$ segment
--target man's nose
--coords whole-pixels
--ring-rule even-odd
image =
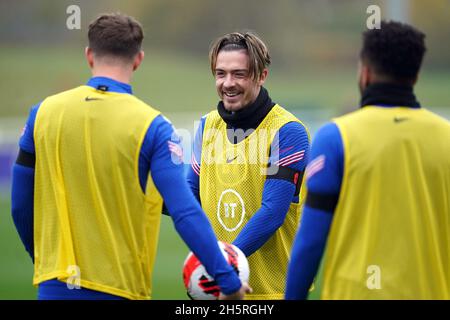
[[[230,74],[225,77],[223,85],[225,88],[229,88],[234,86],[235,84],[234,77]]]

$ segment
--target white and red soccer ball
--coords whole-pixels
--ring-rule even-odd
[[[186,290],[191,299],[196,300],[217,300],[219,297],[220,291],[219,287],[212,277],[209,275],[204,267],[194,254],[190,252],[184,262],[183,271],[183,279]],[[222,241],[218,241],[219,246],[227,262],[234,268],[242,282],[248,282],[249,276],[249,267],[247,259],[244,254],[240,249],[233,245]]]

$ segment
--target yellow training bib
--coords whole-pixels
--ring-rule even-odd
[[[138,159],[141,145],[148,128],[159,112],[129,94],[99,91],[88,86],[82,86],[47,98],[40,106],[35,123],[34,138],[36,150],[34,217],[35,264],[34,285],[53,278],[69,282],[79,279],[82,287],[132,299],[149,299],[151,292],[151,278],[156,252],[160,221],[162,200],[149,175],[146,194],[141,191],[138,174]]]
[[[328,241],[324,264],[324,275],[322,293],[323,299],[450,299],[450,123],[425,109],[414,109],[402,107],[390,108],[367,106],[355,112],[336,119],[343,141],[345,162],[341,191]]]
[[[236,144],[229,142],[226,131],[226,124],[215,110],[207,115],[203,136],[200,175],[200,192],[201,204],[207,215],[219,240],[231,243],[254,214],[261,206],[263,189],[266,178],[270,147],[275,135],[282,126],[289,122],[300,122],[297,118],[276,104],[255,131],[242,141]],[[249,284],[253,289],[253,293],[245,296],[249,299],[282,299],[284,294],[287,266],[291,249],[298,225],[300,216],[300,207],[304,200],[306,190],[302,185],[300,197],[300,203],[291,203],[285,222],[265,244],[249,257],[250,275]]]

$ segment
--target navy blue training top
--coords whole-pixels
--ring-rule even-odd
[[[246,224],[233,242],[233,244],[240,248],[246,256],[249,256],[263,246],[278,229],[283,223],[286,217],[290,204],[299,200],[295,193],[296,186],[293,182],[280,179],[267,179],[264,184],[261,207],[254,214]],[[304,172],[309,154],[309,138],[305,127],[301,124],[297,122],[289,122],[281,127],[277,133],[279,139],[274,139],[271,148],[271,156],[268,163],[276,166],[287,167],[295,171]],[[199,202],[199,179],[201,164],[201,158],[202,140],[206,117],[202,117],[194,141],[191,162],[191,166],[187,176],[191,189]]]

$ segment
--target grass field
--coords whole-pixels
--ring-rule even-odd
[[[33,266],[31,260],[23,247],[19,237],[16,232],[10,213],[10,203],[4,198],[0,198],[0,232],[1,238],[0,245],[1,259],[0,270],[0,300],[5,299],[36,299],[36,290],[32,285]],[[187,254],[188,250],[176,232],[171,221],[170,217],[163,216],[161,226],[160,238],[156,262],[154,271],[153,294],[153,299],[187,299],[182,282],[182,265]]]
[[[0,272],[0,299],[34,299],[36,291],[32,286],[33,265],[21,242],[19,237],[16,232],[14,226],[10,213],[10,204],[4,197],[0,197],[0,233],[1,237],[0,246],[1,257]]]
[[[90,76],[88,68],[84,60],[82,49],[52,48],[13,48],[0,46],[0,94],[7,103],[0,104],[0,117],[26,117],[31,106],[47,96],[85,83]],[[177,55],[153,51],[149,49],[143,64],[134,77],[133,82],[134,93],[143,100],[164,112],[181,111],[203,113],[215,107],[217,100],[213,79],[210,73],[206,53],[204,58]],[[274,66],[265,84],[274,100],[291,109],[330,109],[337,113],[356,108],[359,98],[356,82],[356,62],[348,65],[333,66],[304,64],[300,67],[288,70],[277,69],[276,57],[274,57]],[[425,69],[418,83],[417,92],[423,105],[432,106],[450,106],[450,96],[447,89],[450,78],[450,73],[445,70],[436,71]]]
[[[0,299],[33,299],[35,296],[35,289],[31,286],[32,281],[33,267],[31,260],[25,250],[15,230],[10,213],[10,204],[4,197],[0,197],[0,233],[1,237],[0,246],[1,257],[0,270]]]
[[[0,272],[0,300],[36,299],[37,291],[32,285],[33,266],[30,258],[26,252],[15,229],[10,213],[10,204],[6,199],[0,197],[0,233],[1,237],[0,246],[1,257]],[[170,217],[162,216],[160,236],[156,262],[153,275],[153,299],[160,300],[181,300],[188,299],[186,295],[182,281],[182,265],[189,250],[184,244],[176,232],[171,221]],[[318,299],[320,289],[316,286],[316,290],[310,295],[310,299]]]

